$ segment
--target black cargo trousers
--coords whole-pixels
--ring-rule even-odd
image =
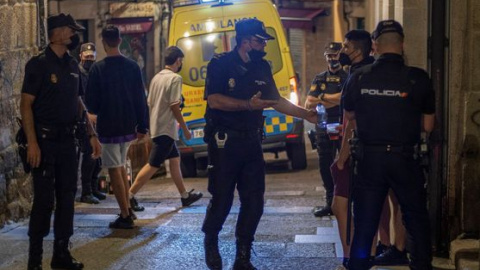
[[[317,155],[318,153],[319,169],[320,173],[326,193],[326,202],[328,206],[331,206],[333,198],[334,188],[334,184],[333,179],[330,168],[334,161],[337,153],[340,149],[341,140],[331,140],[325,129],[324,131],[320,130],[316,125],[315,131],[316,143]]]
[[[28,234],[32,240],[38,240],[48,235],[50,230],[50,221],[53,210],[55,208],[54,225],[54,235],[55,239],[69,239],[73,234],[74,201],[76,190],[78,163],[77,158],[75,141],[72,129],[65,129],[46,128],[42,129],[37,129],[37,138],[41,153],[41,163],[39,167],[32,170],[33,182],[33,193],[34,195]]]
[[[208,141],[209,171],[208,190],[211,194],[212,198],[207,208],[206,216],[203,224],[202,231],[207,235],[216,236],[220,232],[232,206],[235,188],[237,188],[241,204],[236,226],[236,238],[238,243],[250,245],[254,240],[254,236],[261,217],[263,213],[265,185],[265,165],[261,143],[261,133],[257,130],[249,132],[240,132],[224,130],[228,137],[223,148],[219,148],[213,134]],[[223,132],[219,132],[219,137],[223,139]]]
[[[90,138],[86,135],[83,139],[83,143],[81,169],[82,196],[91,194],[94,191],[98,191],[98,177],[101,170],[101,158],[93,159],[92,156],[93,150],[90,144]]]
[[[365,151],[362,158],[358,162],[358,174],[354,180],[353,200],[354,226],[354,235],[350,255],[350,270],[365,270],[371,267],[369,259],[372,242],[377,229],[384,202],[389,188],[393,190],[399,202],[403,215],[403,221],[408,232],[408,249],[411,261],[410,269],[427,270],[432,269],[431,262],[432,258],[431,251],[430,226],[426,200],[425,180],[418,161],[414,158],[413,150],[407,152]]]

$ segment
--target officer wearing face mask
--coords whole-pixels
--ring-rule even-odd
[[[28,269],[42,269],[43,239],[49,234],[52,211],[54,210],[54,234],[53,255],[50,266],[55,269],[83,269],[83,264],[72,257],[69,250],[69,241],[73,233],[74,201],[76,191],[77,169],[77,162],[75,138],[75,129],[78,118],[85,109],[79,95],[81,91],[78,62],[67,52],[76,48],[80,42],[77,32],[86,30],[76,22],[71,15],[60,14],[47,18],[49,46],[38,55],[29,60],[25,68],[25,76],[22,90],[20,108],[23,127],[28,142],[27,151],[27,162],[32,166],[33,186],[33,203],[28,232],[30,244],[29,249]],[[101,147],[92,126],[87,120],[87,132],[92,149],[92,156],[96,158],[100,155]]]
[[[98,204],[100,200],[106,199],[106,195],[98,190],[98,176],[101,170],[101,158],[93,159],[91,156],[92,150],[88,143],[88,137],[85,133],[81,147],[82,154],[81,171],[82,193],[80,199],[81,202],[91,204]],[[80,61],[79,66],[82,88],[86,89],[88,81],[88,73],[91,67],[96,60],[96,48],[94,43],[90,42],[81,45],[80,50]],[[95,119],[91,117],[92,123],[95,123]],[[84,95],[82,95],[82,99],[84,99]]]
[[[342,48],[342,44],[337,42],[330,42],[325,47],[324,55],[328,65],[328,70],[317,75],[312,82],[305,106],[307,108],[313,108],[316,106],[323,106],[322,110],[325,110],[325,124],[340,123],[340,112],[338,102],[334,102],[326,98],[326,96],[332,96],[341,92],[342,86],[348,75],[342,68],[339,59],[339,54]],[[313,208],[313,212],[316,217],[321,217],[333,214],[331,207],[333,198],[334,186],[332,176],[330,171],[330,167],[334,160],[336,154],[340,147],[339,140],[331,140],[325,129],[327,127],[321,127],[317,124],[315,130],[317,151],[319,158],[319,167],[321,176],[326,192],[326,205],[322,207],[321,206]]]
[[[206,123],[204,141],[208,144],[209,174],[208,190],[212,195],[202,228],[205,235],[204,244],[207,267],[211,269],[222,269],[222,261],[218,248],[218,235],[231,209],[235,188],[238,190],[241,204],[236,227],[236,258],[233,266],[233,270],[252,270],[257,269],[250,263],[250,254],[256,229],[263,213],[265,185],[265,165],[261,143],[263,127],[263,109],[271,107],[283,113],[316,122],[316,113],[297,106],[280,96],[275,83],[269,63],[263,58],[266,54],[265,49],[268,40],[274,39],[267,31],[263,23],[256,19],[240,20],[236,25],[236,48],[230,52],[215,56],[208,64],[205,91],[207,106],[205,117]]]

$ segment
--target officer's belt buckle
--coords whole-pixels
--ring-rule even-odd
[[[228,137],[227,133],[224,133],[224,139],[220,139],[219,137],[219,133],[217,131],[214,136],[218,148],[224,148],[226,142]]]

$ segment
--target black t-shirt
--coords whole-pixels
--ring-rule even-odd
[[[66,52],[61,59],[48,46],[43,52],[29,60],[25,68],[25,75],[22,88],[22,93],[33,95],[35,98],[32,108],[35,123],[60,127],[74,124],[77,119],[78,111],[78,98],[80,89],[78,62]]]
[[[89,112],[97,115],[97,131],[101,137],[114,137],[130,135],[137,132],[146,133],[148,126],[148,110],[146,102],[145,90],[140,69],[137,63],[121,55],[117,56],[110,56],[93,64],[89,72],[87,89],[85,95],[86,106]]]
[[[357,70],[367,65],[374,63],[375,59],[371,56],[370,56],[363,59],[359,62],[351,65],[348,70],[348,74],[347,79],[344,85],[345,86],[347,82],[353,73]],[[346,90],[343,86],[342,93],[341,100],[339,108],[340,110],[340,122],[344,122],[343,121],[344,99],[347,92],[347,88]]]
[[[317,75],[313,80],[308,95],[310,96],[317,97],[323,93],[328,94],[332,94],[341,93],[343,85],[348,75],[343,69],[341,69],[334,73],[326,71]],[[327,115],[327,123],[339,122],[340,112],[338,105],[330,108],[326,109]]]
[[[278,100],[280,96],[273,78],[270,66],[267,61],[263,60],[255,61],[244,63],[236,49],[230,52],[215,56],[208,65],[205,92],[205,97],[214,94],[221,94],[230,97],[243,100],[248,100],[259,91],[262,93],[261,99]],[[213,125],[236,130],[240,130],[244,131],[258,129],[263,127],[263,119],[262,110],[258,110],[250,111],[246,110],[242,111],[224,111],[210,108],[207,102],[206,119],[213,120]]]
[[[435,113],[435,95],[428,74],[422,69],[405,66],[402,56],[397,54],[383,54],[374,64],[366,66],[356,71],[346,83],[345,111],[355,111],[358,135],[365,144],[378,144],[415,145],[420,139],[422,115]]]

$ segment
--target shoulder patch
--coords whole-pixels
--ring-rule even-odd
[[[229,53],[227,52],[222,52],[224,53],[214,54],[214,55],[212,59],[219,59],[227,55]]]

